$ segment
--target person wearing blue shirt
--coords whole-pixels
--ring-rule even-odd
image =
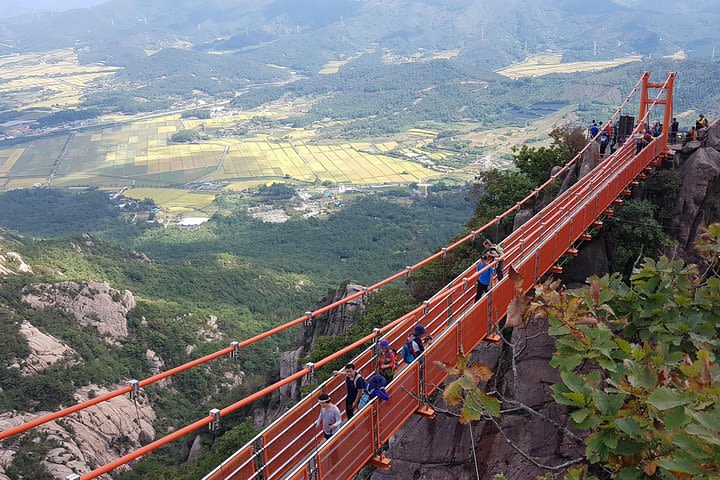
[[[346,398],[346,410],[347,420],[351,419],[357,409],[361,396],[358,394],[364,390],[366,386],[364,378],[356,370],[354,364],[351,363],[346,365],[342,371],[335,371],[333,375],[341,375],[346,377],[345,382],[347,391]]]
[[[481,272],[477,279],[476,302],[487,292],[490,286],[492,277],[494,273],[494,267],[490,267],[485,270]],[[477,266],[477,271],[481,271],[490,264],[492,259],[488,254],[487,256],[481,258]]]

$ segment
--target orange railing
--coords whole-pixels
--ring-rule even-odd
[[[341,356],[383,336],[398,350],[403,345],[407,334],[418,321],[425,324],[429,333],[439,336],[419,361],[401,371],[388,388],[393,400],[384,404],[374,403],[360,414],[342,428],[342,433],[350,428],[364,439],[367,428],[371,426],[373,446],[371,454],[412,414],[421,400],[434,391],[444,379],[445,373],[435,365],[435,361],[452,362],[458,351],[468,351],[484,338],[502,317],[513,294],[512,286],[507,279],[500,282],[479,302],[475,303],[475,280],[479,274],[473,265],[423,305],[332,355],[272,385],[119,459],[80,477],[84,480],[95,478],[202,427],[215,424],[220,418],[306,375]],[[524,275],[526,290],[548,270],[629,183],[650,161],[667,149],[664,133],[639,155],[634,155],[634,145],[626,144],[600,166],[565,192],[503,242],[506,252],[501,259]],[[321,389],[328,391],[336,404],[343,398],[341,379],[333,378],[317,389],[205,478],[281,478],[306,458],[312,463],[296,469],[291,478],[306,478],[309,473],[325,472],[323,478],[341,478],[355,466],[355,459],[339,472],[331,463],[351,443],[335,438],[318,449],[321,437],[312,425],[317,414],[314,408]],[[579,154],[547,181],[510,209],[484,226],[422,261],[358,293],[256,336],[201,358],[137,382],[139,388],[225,355],[238,353],[239,349],[306,321],[400,278],[472,240],[478,235],[518,210],[564,174],[590,146],[591,141]],[[0,433],[2,439],[134,390],[128,386]],[[665,100],[646,101],[646,119],[656,104],[667,106],[672,104],[672,74],[664,85],[649,84],[649,74],[645,73],[608,123],[612,123],[642,83],[644,95],[648,88],[660,88],[668,93]],[[373,370],[374,349],[364,351],[355,361],[361,371]],[[363,449],[356,456],[367,462],[365,445],[359,443],[352,448]]]

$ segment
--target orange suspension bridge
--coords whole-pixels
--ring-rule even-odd
[[[459,353],[472,351],[481,341],[497,339],[496,330],[515,294],[515,287],[508,275],[496,284],[476,303],[476,280],[480,273],[474,264],[422,305],[331,355],[251,395],[221,409],[213,409],[204,417],[93,471],[69,475],[67,480],[87,480],[94,479],[201,428],[216,429],[222,418],[291,383],[311,375],[331,362],[368,343],[372,344],[353,361],[366,377],[377,368],[377,342],[384,338],[398,351],[416,324],[423,323],[433,340],[417,360],[399,370],[387,387],[389,401],[372,400],[326,442],[314,423],[318,415],[318,396],[326,391],[334,404],[344,399],[344,379],[334,377],[326,381],[206,476],[205,480],[275,480],[284,479],[349,480],[369,463],[386,469],[390,461],[382,455],[382,445],[414,414],[434,416],[426,400],[448,376],[435,362],[453,363]],[[505,254],[483,270],[500,261],[516,270],[523,278],[522,290],[527,293],[547,272],[560,273],[559,261],[566,255],[577,255],[579,243],[592,239],[591,232],[601,227],[603,218],[612,216],[612,206],[622,205],[622,198],[668,155],[668,131],[672,115],[674,72],[662,83],[652,83],[646,71],[606,125],[611,125],[639,90],[640,94],[638,124],[633,133],[641,131],[654,111],[662,110],[662,133],[638,153],[632,137],[528,221],[501,242]],[[401,278],[468,242],[518,211],[564,175],[589,149],[596,137],[575,157],[547,181],[510,209],[487,224],[420,262],[357,293],[287,323],[203,357],[142,380],[130,380],[127,386],[0,432],[0,441],[121,395],[136,398],[142,388],[224,356],[236,357],[240,349],[312,319]],[[659,90],[655,98],[651,98],[651,90]]]

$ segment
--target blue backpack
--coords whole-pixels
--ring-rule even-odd
[[[414,338],[405,343],[400,352],[405,363],[409,364],[415,360],[416,356],[412,345],[413,341],[417,340],[416,344],[418,345],[420,349],[418,353],[422,353],[423,350],[422,341],[419,337],[412,337]]]

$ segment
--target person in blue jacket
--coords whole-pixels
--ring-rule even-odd
[[[477,266],[477,271],[482,271],[478,277],[477,282],[476,298],[475,299],[476,303],[487,292],[491,284],[492,277],[494,273],[494,268],[492,267],[485,269],[491,262],[492,258],[489,254],[480,259],[480,261]]]

